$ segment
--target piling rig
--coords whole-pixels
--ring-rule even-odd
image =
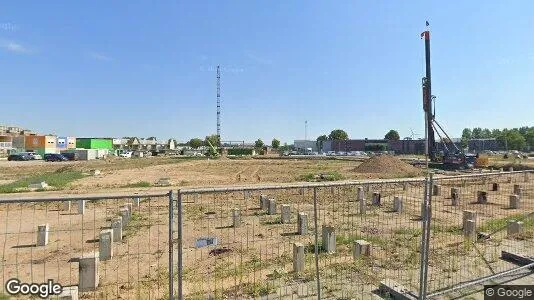
[[[430,46],[430,31],[426,29],[421,35],[425,42],[425,62],[426,70],[425,77],[422,78],[423,102],[423,107],[425,114],[425,119],[427,135],[426,139],[427,147],[427,154],[434,167],[446,169],[460,169],[473,168],[476,161],[477,155],[465,153],[464,151],[459,149],[440,124],[436,121],[435,106],[435,101],[436,97],[432,94],[431,85]],[[441,140],[443,145],[443,151],[437,151],[437,146],[434,134],[437,134]]]

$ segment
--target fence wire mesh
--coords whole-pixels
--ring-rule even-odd
[[[429,259],[428,292],[432,295],[440,295],[454,287],[484,277],[491,276],[519,267],[515,264],[501,259],[502,251],[506,251],[520,255],[534,257],[534,175],[527,172],[506,174],[492,173],[474,177],[444,178],[434,179],[432,190],[432,209]]]
[[[0,290],[0,294],[7,294],[5,283],[11,278],[16,278],[25,283],[46,283],[49,278],[65,287],[77,287],[81,299],[164,299],[169,297],[169,261],[168,257],[169,249],[169,194],[159,194],[149,196],[133,195],[102,199],[94,198],[87,200],[83,198],[47,199],[15,201],[0,201],[0,244],[1,250],[0,271],[3,284]],[[29,297],[19,295],[12,298],[16,299]]]

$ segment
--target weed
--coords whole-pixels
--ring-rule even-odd
[[[149,227],[150,225],[148,221],[148,218],[137,212],[133,212],[128,224],[125,229],[125,236],[128,237],[133,235],[140,231],[143,227]]]
[[[513,215],[498,219],[492,219],[488,220],[481,226],[479,230],[483,232],[488,232],[490,233],[500,231],[506,229],[508,222],[512,220],[522,221],[524,228],[528,228],[534,226],[534,217],[526,218],[522,214]]]
[[[65,188],[68,184],[76,180],[86,177],[87,175],[77,171],[70,171],[66,172],[54,172],[46,173],[30,176],[5,185],[0,185],[0,193],[13,193],[22,191],[27,188],[29,184],[37,183],[41,182],[45,182],[56,189],[61,189]]]
[[[120,187],[129,188],[138,188],[151,187],[152,185],[152,184],[146,181],[141,181],[137,182],[123,185]]]
[[[307,182],[313,181],[317,182],[328,181],[336,181],[344,179],[344,178],[340,173],[336,171],[332,171],[332,172],[317,174],[310,173],[302,175],[298,177],[298,180],[303,181],[309,181]]]
[[[458,234],[462,234],[462,227],[460,226],[446,226],[431,224],[431,230],[435,233],[447,233]]]
[[[421,235],[422,233],[422,229],[420,228],[409,228],[403,227],[395,230],[394,233],[398,235],[408,235],[416,237]]]

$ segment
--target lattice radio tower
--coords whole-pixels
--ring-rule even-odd
[[[217,134],[219,146],[220,146],[221,137],[220,128],[221,124],[220,123],[221,107],[220,102],[220,70],[218,65],[217,67]]]

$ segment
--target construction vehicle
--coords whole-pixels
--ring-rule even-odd
[[[430,45],[430,31],[426,29],[421,35],[425,42],[425,58],[426,74],[422,79],[423,101],[423,107],[425,114],[425,118],[427,138],[427,155],[428,155],[433,167],[445,169],[462,169],[473,168],[478,155],[465,153],[464,151],[459,149],[440,124],[436,121],[435,114],[435,101],[436,97],[432,95],[431,86]],[[444,151],[437,151],[437,146],[434,134],[438,135],[442,142]],[[427,26],[429,25],[427,21]]]

